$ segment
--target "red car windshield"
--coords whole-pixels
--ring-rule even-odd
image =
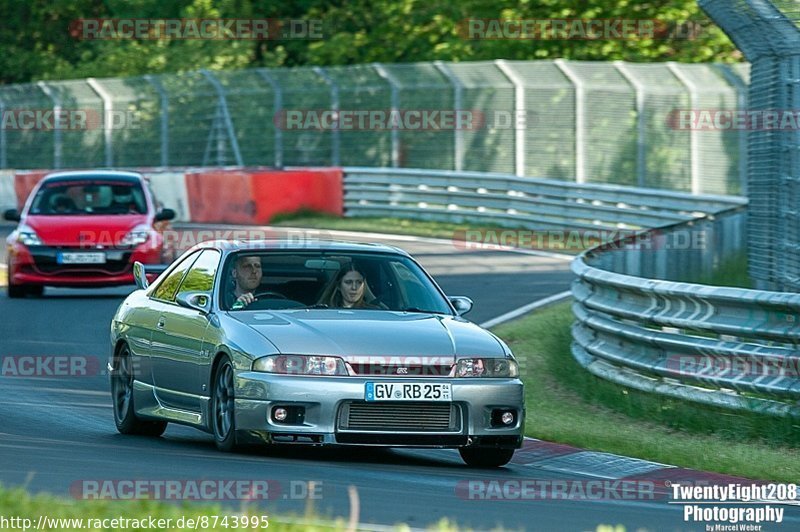
[[[39,189],[32,202],[29,214],[38,215],[104,215],[143,214],[147,212],[147,203],[140,183],[134,181],[94,180],[82,180],[69,181],[60,180],[46,183]]]

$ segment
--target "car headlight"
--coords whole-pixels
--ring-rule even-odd
[[[136,226],[124,236],[118,244],[122,246],[137,246],[146,242],[150,236],[151,229],[147,226]]]
[[[17,241],[27,246],[38,246],[43,244],[40,238],[35,231],[31,228],[25,225],[20,225],[17,231]]]
[[[329,356],[285,355],[272,355],[256,359],[253,364],[252,369],[256,371],[279,374],[304,375],[322,375],[331,376],[348,375],[344,362],[341,358]]]
[[[475,377],[514,378],[519,377],[519,370],[517,362],[509,358],[464,358],[457,361],[455,377]]]

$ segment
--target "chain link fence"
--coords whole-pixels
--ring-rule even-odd
[[[118,79],[91,79],[0,87],[3,126],[0,130],[0,168],[30,168],[212,166],[285,166],[336,165],[494,172],[588,183],[613,183],[700,193],[739,194],[744,190],[746,132],[722,128],[698,129],[693,122],[675,118],[699,110],[735,110],[745,105],[749,73],[746,65],[549,61],[495,61],[490,62],[391,64],[188,73]],[[377,113],[388,120],[370,120],[348,127],[342,121],[344,116]],[[463,111],[470,120],[452,125],[442,116]],[[47,110],[65,115],[66,126],[47,121]],[[411,122],[421,114],[431,119]],[[326,111],[335,123],[325,123]],[[84,117],[84,125],[69,122]]]
[[[797,123],[800,109],[800,10],[796,1],[780,0],[700,0],[699,4],[728,35],[750,62],[752,71],[749,89],[749,112],[776,115],[779,121],[775,127],[752,127],[748,134],[747,175],[750,204],[748,216],[748,259],[750,276],[758,281],[757,288],[772,290],[800,291],[800,127]]]

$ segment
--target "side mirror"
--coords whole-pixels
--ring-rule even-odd
[[[20,212],[15,209],[9,209],[5,211],[3,215],[4,219],[8,221],[19,222],[21,219]]]
[[[149,281],[146,274],[144,266],[140,261],[135,261],[133,267],[133,273],[136,285],[140,289],[146,289],[149,285]]]
[[[453,296],[448,298],[451,303],[459,316],[463,316],[472,310],[474,302],[469,297],[463,296]]]
[[[209,293],[197,291],[192,291],[188,292],[184,292],[180,293],[176,296],[176,300],[179,305],[188,308],[194,309],[206,313],[210,312],[211,308],[211,297]]]
[[[155,221],[166,221],[171,220],[175,218],[176,214],[174,210],[168,208],[164,208],[159,211],[155,216]]]

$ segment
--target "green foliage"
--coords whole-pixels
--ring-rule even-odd
[[[638,2],[627,0],[542,0],[536,1],[452,0],[298,0],[286,2],[263,0],[64,0],[55,2],[0,0],[0,16],[4,21],[0,33],[4,53],[0,58],[0,83],[14,83],[45,79],[128,76],[197,70],[203,68],[219,70],[266,66],[328,65],[354,64],[374,62],[465,61],[499,59],[545,59],[707,62],[741,60],[741,55],[727,38],[701,11],[694,0]],[[78,18],[220,18],[321,19],[324,30],[324,39],[264,40],[137,40],[133,39],[79,40],[69,32]],[[666,28],[653,39],[579,40],[535,40],[469,39],[465,30],[467,19],[620,19],[657,20],[657,28]],[[671,30],[689,22],[698,23],[701,29],[692,37],[670,35]]]

